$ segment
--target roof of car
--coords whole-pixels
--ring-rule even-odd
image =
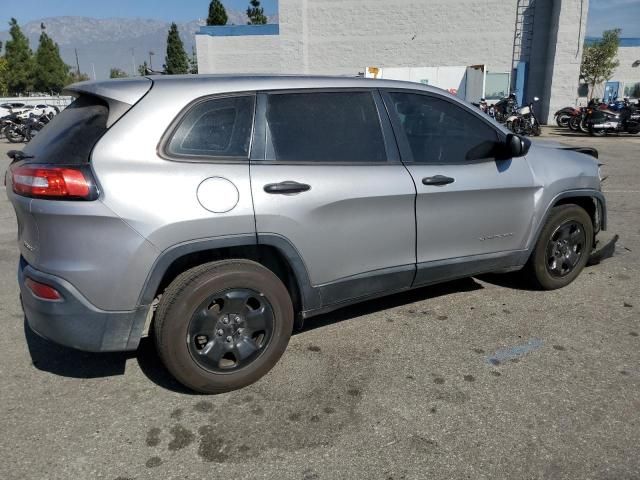
[[[254,89],[268,89],[273,88],[278,89],[348,87],[357,88],[365,87],[372,88],[406,88],[437,91],[441,92],[443,90],[414,82],[383,79],[376,79],[352,76],[326,75],[272,74],[235,74],[231,75],[215,74],[201,74],[197,75],[154,75],[146,77],[156,83],[162,84],[167,83],[177,84],[204,83],[215,84],[218,88],[225,84],[236,86],[239,82],[245,85],[252,84]]]

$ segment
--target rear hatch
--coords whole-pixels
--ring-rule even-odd
[[[99,197],[99,185],[90,165],[92,150],[106,131],[151,89],[152,82],[143,76],[133,79],[99,82],[87,82],[71,85],[65,92],[76,97],[75,101],[43,128],[21,152],[11,151],[12,162],[6,174],[7,194],[15,209],[18,225],[18,242],[22,256],[32,265],[38,264],[39,243],[54,241],[54,236],[64,236],[70,233],[63,231],[65,221],[57,224],[62,228],[52,228],[57,222],[43,221],[41,208],[37,216],[33,210],[33,202],[55,202],[56,216],[59,220],[79,212],[80,203],[96,201]]]

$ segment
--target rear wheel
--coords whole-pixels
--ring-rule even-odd
[[[593,241],[593,227],[591,219],[585,210],[578,206],[572,204],[559,206],[553,208],[542,230],[528,264],[526,270],[538,286],[546,290],[561,288],[572,282],[580,273],[586,264],[592,249]]]
[[[574,131],[578,131],[581,119],[581,116],[574,116],[572,117],[571,117],[568,123],[568,126],[570,130]]]
[[[591,127],[589,130],[590,135],[598,137],[601,137],[606,136],[607,133],[605,129],[600,128],[598,129]]]
[[[244,387],[260,379],[276,364],[286,348],[293,328],[293,306],[286,288],[275,274],[259,264],[246,260],[226,260],[198,266],[178,276],[164,292],[156,313],[154,329],[159,355],[170,372],[185,386],[202,393],[219,393]]]

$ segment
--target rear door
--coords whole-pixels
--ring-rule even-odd
[[[365,90],[304,91],[268,92],[259,95],[254,146],[252,150],[251,177],[258,241],[262,243],[278,238],[293,245],[304,261],[312,286],[319,287],[323,305],[334,304],[345,300],[410,287],[415,269],[415,224],[414,209],[415,189],[411,176],[400,162],[387,115],[380,115],[384,107],[377,91]]]
[[[500,265],[508,267],[510,262],[517,264],[530,232],[536,187],[531,170],[525,158],[496,160],[491,153],[496,144],[504,135],[476,112],[472,112],[456,101],[436,94],[406,91],[388,91],[383,94],[398,139],[402,157],[415,182],[417,190],[416,210],[417,228],[417,267],[416,284],[429,283],[453,277],[465,276]]]

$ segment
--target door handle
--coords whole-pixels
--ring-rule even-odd
[[[282,181],[284,182],[268,184],[264,186],[264,192],[272,194],[289,194],[305,192],[311,189],[310,185],[293,181]]]
[[[451,177],[440,175],[436,175],[431,177],[426,177],[422,179],[422,184],[430,186],[440,186],[449,184],[454,183],[455,179]]]

